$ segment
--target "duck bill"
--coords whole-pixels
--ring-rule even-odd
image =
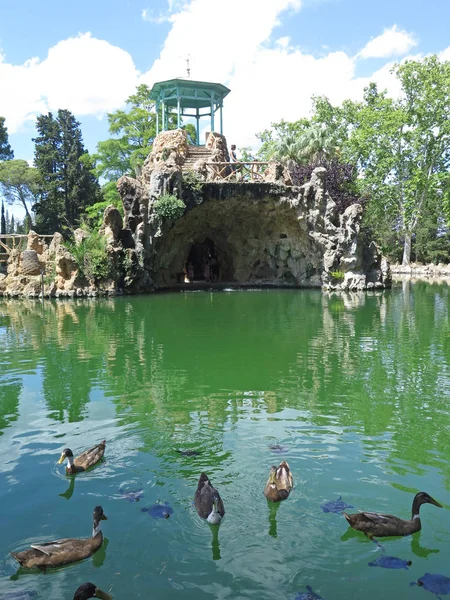
[[[438,502],[431,497],[430,498],[430,503],[438,507],[442,508],[443,506]]]
[[[108,520],[108,518],[104,513],[101,518],[101,520]]]
[[[63,453],[57,462],[58,465],[62,464],[64,462],[65,456]]]
[[[112,600],[112,596],[98,588],[96,588],[94,596],[103,600]]]

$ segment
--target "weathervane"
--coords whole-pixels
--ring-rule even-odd
[[[187,72],[187,78],[191,77],[190,76],[190,56],[189,53],[186,60],[187,68],[186,66]]]

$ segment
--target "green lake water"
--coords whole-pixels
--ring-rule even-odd
[[[89,580],[119,599],[292,599],[309,586],[325,600],[434,598],[423,588],[408,586],[426,572],[450,575],[450,288],[446,285],[415,284],[396,285],[391,292],[338,297],[315,291],[255,291],[179,293],[107,300],[46,302],[0,301],[0,599],[9,593],[36,592],[40,599],[71,599],[77,586]],[[410,519],[413,495],[424,490],[444,505],[443,510],[428,504],[422,507],[422,531],[412,537],[383,539],[386,554],[413,561],[408,571],[368,567],[383,551],[361,534],[349,529],[342,515],[322,512],[320,505],[339,496],[355,509],[386,512]],[[104,545],[93,557],[81,562],[44,573],[20,570],[8,552],[24,549],[34,542],[91,535],[93,507],[100,504],[109,518],[103,523]],[[226,514],[220,528],[212,528],[198,517],[192,502],[200,472],[206,471],[223,498]],[[70,479],[56,462],[65,446],[77,453],[107,438],[105,460],[89,472]],[[287,459],[295,478],[295,488],[286,502],[270,506],[262,494],[271,464]],[[157,501],[170,503],[174,511],[169,519],[154,520],[142,510]],[[120,490],[144,491],[139,503],[126,502]],[[181,456],[176,449],[201,451],[199,456]],[[283,445],[285,454],[275,454],[268,446]]]

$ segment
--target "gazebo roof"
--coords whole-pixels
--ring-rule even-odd
[[[205,108],[211,106],[211,100],[215,103],[221,101],[231,91],[227,87],[219,83],[196,81],[188,79],[172,79],[155,83],[151,89],[150,96],[152,100],[164,102],[166,106],[177,107],[179,98],[181,108]]]

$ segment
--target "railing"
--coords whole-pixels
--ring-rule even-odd
[[[264,172],[269,162],[249,161],[244,162],[209,162],[205,164],[211,176],[211,180],[226,181],[233,181],[253,182],[264,181]]]
[[[22,245],[22,241],[28,240],[28,234],[0,234],[0,250],[4,250],[0,254],[0,262],[7,262],[10,252],[15,249],[20,249]],[[49,238],[53,238],[53,235],[38,235],[39,239]]]

